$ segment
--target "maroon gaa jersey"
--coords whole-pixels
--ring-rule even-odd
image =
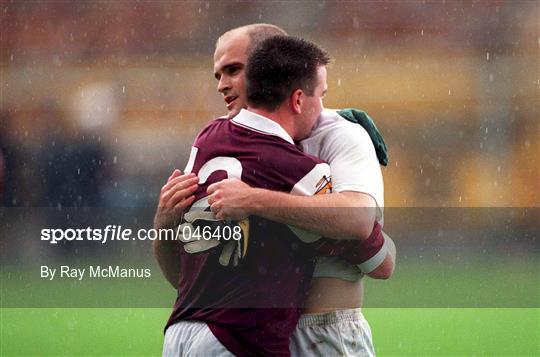
[[[289,355],[289,339],[300,316],[300,308],[306,297],[314,266],[314,247],[300,241],[286,225],[256,217],[250,217],[249,247],[246,255],[237,267],[223,267],[219,263],[216,251],[190,255],[181,248],[181,266],[177,299],[167,327],[181,320],[196,320],[205,322],[219,341],[235,355]],[[207,208],[206,191],[208,186],[225,178],[237,178],[253,187],[310,195],[329,188],[330,170],[328,165],[298,149],[291,138],[278,123],[243,109],[233,120],[216,119],[203,129],[195,141],[185,172],[195,172],[200,177],[194,207]]]

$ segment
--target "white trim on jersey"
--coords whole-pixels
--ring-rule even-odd
[[[383,237],[384,241],[382,248],[372,257],[366,261],[362,263],[357,265],[361,270],[363,273],[368,274],[370,273],[383,263],[385,259],[388,252],[387,243],[386,238],[385,240]]]
[[[323,163],[318,164],[307,174],[299,181],[295,185],[292,189],[290,193],[296,195],[311,196],[316,194],[325,186],[321,187],[321,184],[325,184],[330,181],[330,169],[327,163]]]
[[[192,146],[189,159],[184,170],[184,174],[188,174],[192,172],[196,156],[197,156],[198,148],[193,146]]]
[[[314,195],[320,192],[331,182],[329,165],[325,163],[320,163],[315,166],[308,174],[295,184],[290,193],[295,195],[310,196]],[[315,233],[304,230],[293,226],[288,226],[302,242],[311,243],[316,241],[322,237]]]
[[[242,110],[231,120],[234,124],[242,126],[261,133],[275,136],[279,137],[294,145],[294,141],[281,125],[274,121],[265,117],[244,109],[240,109]]]

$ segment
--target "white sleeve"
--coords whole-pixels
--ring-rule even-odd
[[[373,197],[380,208],[384,207],[384,190],[382,174],[376,154],[374,146],[366,130],[359,125],[344,121],[334,127],[330,136],[325,144],[324,150],[330,166],[332,174],[332,182],[333,192],[353,191],[358,192],[365,193]]]
[[[331,192],[332,184],[330,168],[326,163],[322,163],[316,165],[313,169],[300,180],[296,184],[291,191],[291,194],[297,195],[310,196],[318,194],[325,194]],[[321,235],[288,225],[289,227],[298,238],[304,242],[309,243],[315,242],[321,238]]]
[[[315,164],[314,168],[295,184],[291,191],[291,194],[298,195],[307,196],[311,196],[317,194],[321,194],[330,193],[330,189],[332,188],[332,184],[330,167],[325,163],[320,163],[316,165]]]

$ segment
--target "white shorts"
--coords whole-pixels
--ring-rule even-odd
[[[360,309],[349,309],[347,310],[340,310],[328,313],[318,314],[306,314],[302,315],[291,338],[290,350],[292,356],[364,356],[368,357],[375,356],[372,340],[371,330]]]
[[[233,356],[217,339],[205,323],[197,321],[180,321],[167,328],[165,335],[163,349],[163,356],[173,356],[177,357],[182,356]]]

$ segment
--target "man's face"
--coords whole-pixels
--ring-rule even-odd
[[[327,71],[325,66],[319,66],[317,72],[317,83],[312,96],[306,96],[302,104],[302,113],[299,119],[300,126],[298,132],[299,136],[293,139],[297,140],[302,140],[308,137],[323,109],[323,99],[327,92]]]
[[[247,58],[247,51],[250,41],[248,35],[240,33],[241,34],[232,34],[220,40],[216,48],[214,56],[214,75],[218,82],[217,90],[223,95],[228,112],[228,117],[232,118],[238,114],[242,108],[247,107],[246,94],[245,69]]]

